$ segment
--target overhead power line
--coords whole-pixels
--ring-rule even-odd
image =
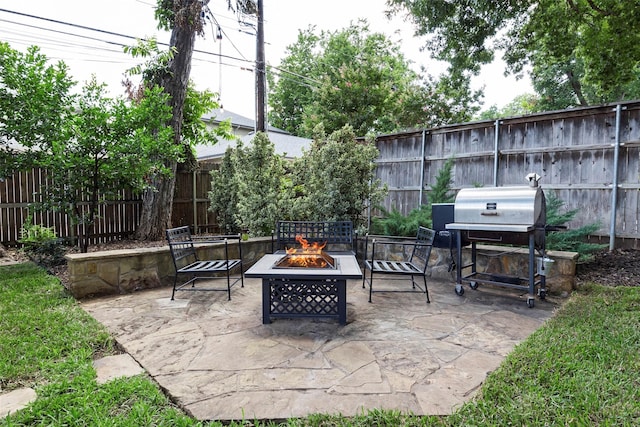
[[[0,30],[13,36],[5,40],[32,46],[34,39],[53,47],[52,49],[64,52],[64,47],[74,47],[73,54],[77,55],[81,52],[77,49],[87,49],[86,55],[91,55],[91,58],[82,58],[86,62],[119,63],[131,62],[127,59],[117,59],[104,56],[100,58],[96,57],[96,51],[114,54],[123,54],[121,50],[110,49],[85,43],[89,41],[121,47],[128,46],[123,42],[66,31],[49,27],[0,18],[0,21],[33,30],[47,32],[67,37],[82,39],[81,42],[71,42],[67,39],[58,39],[46,38],[42,35],[32,33],[28,34],[11,30],[4,26]],[[92,32],[128,40],[146,40],[148,39],[82,25],[10,10],[0,7],[1,12],[58,25],[66,26],[85,31]],[[253,60],[247,59],[230,39],[227,33],[223,31],[224,35],[241,57],[236,57],[197,49],[193,52],[218,58],[215,62],[195,57],[194,60],[223,65],[229,67],[234,67],[246,71],[256,72],[253,67],[240,66],[227,62],[222,62],[222,59],[254,64]],[[308,77],[275,66],[265,65],[276,75],[289,80],[296,81],[301,85],[313,88],[319,86],[320,82]],[[218,26],[218,19],[209,9],[207,18]],[[157,42],[159,46],[170,47],[167,43]],[[219,25],[220,27],[229,28],[231,27]]]
[[[148,40],[145,38],[137,37],[129,35],[76,24],[57,20],[9,10],[0,7],[0,12],[3,12],[56,24],[68,26],[79,29],[123,38],[131,40]],[[68,32],[39,26],[1,19],[0,21],[9,22],[18,25],[68,36],[77,37],[105,43],[117,45],[123,47],[127,45],[125,43]],[[254,62],[243,57],[241,58],[196,49],[193,53],[198,53],[213,56],[240,61],[253,63]],[[169,47],[168,43],[158,42],[159,46]]]

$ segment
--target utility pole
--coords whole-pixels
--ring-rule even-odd
[[[257,35],[256,58],[256,67],[255,71],[256,85],[256,131],[265,132],[266,128],[265,121],[266,112],[265,103],[265,93],[266,79],[264,43],[264,26],[263,19],[264,15],[263,0],[257,0]]]

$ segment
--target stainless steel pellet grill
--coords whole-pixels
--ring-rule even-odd
[[[547,230],[545,196],[538,184],[539,176],[531,174],[527,176],[530,182],[529,186],[496,187],[490,188],[466,188],[459,191],[454,202],[454,222],[446,225],[446,229],[454,234],[456,249],[456,293],[461,296],[464,292],[463,284],[467,283],[473,289],[477,289],[479,284],[490,284],[519,289],[528,290],[527,305],[533,307],[536,294],[543,300],[546,295],[544,266],[540,272],[537,266],[536,254],[545,259],[545,238]],[[529,262],[526,276],[519,275],[515,276],[489,272],[478,272],[476,263],[477,259],[477,243],[523,246],[528,247]],[[471,262],[463,265],[462,247],[471,244]]]

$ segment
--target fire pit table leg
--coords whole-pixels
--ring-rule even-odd
[[[271,306],[271,287],[270,280],[266,278],[262,278],[262,302],[263,320],[263,324],[270,324],[271,322],[270,316]]]
[[[337,280],[338,294],[338,305],[339,325],[347,325],[347,315],[346,292],[346,280]]]

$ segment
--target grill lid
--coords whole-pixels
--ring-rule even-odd
[[[498,231],[527,232],[537,227],[544,227],[546,220],[546,207],[544,194],[540,187],[522,186],[512,187],[472,188],[461,189],[456,196],[454,208],[454,224],[449,224],[446,228],[457,229],[480,229]]]

